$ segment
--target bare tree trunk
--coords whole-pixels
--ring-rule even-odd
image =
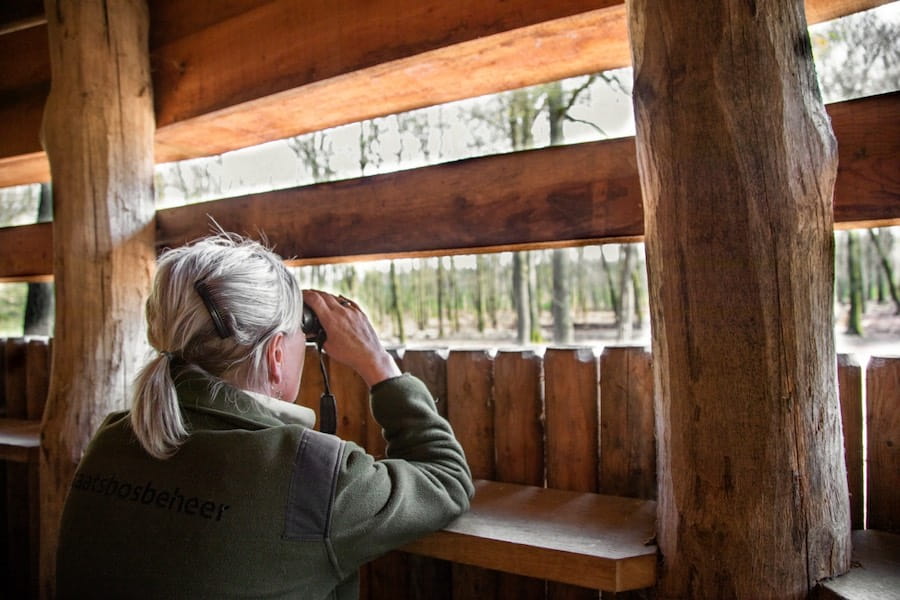
[[[578,247],[577,252],[575,286],[575,299],[574,304],[577,308],[580,319],[586,319],[588,310],[588,296],[589,292],[586,288],[586,270],[583,247]]]
[[[425,265],[424,261],[420,259],[416,259],[415,279],[416,293],[416,319],[418,330],[423,331],[426,329],[428,320],[428,312],[427,293],[424,276],[425,272]]]
[[[491,325],[493,329],[497,329],[499,325],[499,320],[498,313],[500,306],[499,293],[497,289],[498,285],[497,260],[497,255],[493,255],[488,258],[487,263],[489,271],[487,279],[488,285],[488,290],[487,309],[491,319]]]
[[[573,329],[571,303],[571,289],[569,271],[568,249],[553,249],[553,292],[552,303],[553,325],[553,342],[560,344],[571,344],[573,340]]]
[[[391,259],[389,268],[390,288],[390,309],[395,323],[396,331],[400,344],[406,341],[403,320],[403,314],[400,306],[399,293],[399,288],[396,271],[395,261]]]
[[[636,143],[645,209],[645,234],[652,314],[659,471],[658,540],[663,559],[658,590],[660,598],[806,598],[818,581],[848,570],[850,557],[849,506],[836,384],[832,313],[834,263],[832,197],[836,168],[836,144],[818,91],[801,0],[783,2],[628,0],[635,83]]]
[[[617,327],[617,341],[627,341],[633,337],[633,329],[635,309],[635,291],[632,274],[634,267],[635,248],[630,243],[621,245],[620,259],[621,269],[619,275],[619,303],[616,317]]]
[[[528,279],[527,267],[524,252],[513,252],[513,302],[517,317],[517,342],[524,345],[529,342],[531,327],[531,315],[529,306]]]
[[[573,339],[573,327],[571,294],[570,261],[568,249],[554,249],[552,254],[553,278],[551,311],[553,320],[553,342],[561,344],[571,344]],[[579,91],[573,93],[568,105],[564,101],[562,87],[560,81],[545,85],[550,133],[550,144],[555,146],[564,143],[564,134],[563,123],[569,110]]]
[[[475,295],[476,323],[477,329],[479,333],[484,333],[486,326],[486,298],[486,287],[484,283],[485,273],[485,257],[479,254],[476,258],[476,286]]]
[[[341,272],[341,280],[348,296],[352,297],[356,297],[357,293],[357,285],[358,281],[356,267],[352,265],[344,265]]]
[[[148,13],[145,1],[46,0],[52,84],[44,114],[43,136],[54,183],[54,269],[57,303],[51,384],[42,427],[40,478],[41,498],[41,596],[54,597],[55,559],[61,510],[78,460],[97,426],[110,411],[127,406],[131,384],[147,353],[143,311],[155,263],[153,177],[155,128],[148,51]]]
[[[460,306],[460,295],[454,256],[449,256],[450,268],[447,274],[448,290],[447,316],[451,323],[454,332],[458,333],[460,330],[460,322],[459,318]]]
[[[640,276],[641,266],[637,266],[632,272],[632,284],[634,292],[634,323],[636,328],[640,330],[644,328],[645,315],[643,310],[644,302],[646,297],[642,277]]]
[[[293,152],[301,165],[309,169],[313,182],[321,182],[328,181],[335,176],[335,171],[331,164],[331,160],[334,154],[330,141],[326,144],[327,136],[322,132],[316,132],[312,134],[293,137],[287,140],[287,145]]]
[[[444,314],[445,294],[443,257],[438,257],[437,262],[436,278],[437,280],[437,305],[438,327],[438,336],[443,339],[444,335]]]
[[[874,229],[869,229],[869,235],[878,256],[879,262],[883,272],[885,280],[884,283],[896,307],[895,314],[900,314],[900,294],[898,291],[892,266],[888,253],[881,242],[880,236],[886,234],[887,230],[883,230],[882,234],[877,234]]]
[[[862,315],[864,311],[864,294],[862,276],[861,255],[857,231],[847,231],[847,264],[849,284],[849,304],[846,334],[863,335]]]
[[[614,313],[614,314],[619,315],[619,298],[616,291],[617,287],[614,279],[613,274],[602,247],[601,247],[600,252],[601,262],[601,266],[606,278],[607,286],[609,294],[609,300],[610,306]]]
[[[542,338],[540,327],[540,309],[538,296],[537,277],[537,268],[534,262],[534,254],[531,252],[525,252],[525,270],[527,278],[527,293],[529,317],[530,328],[529,335],[529,339],[531,343],[540,342]]]
[[[25,335],[51,336],[54,310],[54,285],[49,282],[33,282],[28,284],[24,318],[23,331]],[[48,183],[43,183],[41,187],[37,222],[48,222],[52,220],[52,186]]]
[[[872,301],[881,302],[883,298],[883,289],[880,289],[880,283],[879,278],[881,271],[876,251],[870,237],[862,233],[859,240],[863,256],[864,290],[864,298],[866,302]]]

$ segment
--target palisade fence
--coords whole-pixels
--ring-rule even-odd
[[[653,500],[657,491],[651,354],[641,347],[605,347],[598,356],[593,347],[548,348],[542,355],[532,350],[394,350],[400,368],[422,378],[437,399],[439,410],[450,420],[464,448],[474,476],[481,479]],[[0,456],[5,462],[0,472],[5,543],[0,551],[6,570],[0,596],[14,598],[36,596],[38,543],[38,466],[37,433],[49,382],[51,340],[12,338],[0,341],[0,408]],[[900,466],[900,358],[872,357],[864,370],[851,355],[838,356],[838,372],[853,529],[867,528],[900,533],[900,494],[897,477]],[[596,591],[461,565],[395,551],[363,569],[363,598],[426,598],[430,600],[480,598],[596,598]],[[360,444],[377,457],[385,455],[384,440],[368,409],[368,391],[360,378],[339,364],[328,364],[329,379],[338,404],[338,435]],[[308,348],[299,403],[317,410],[322,380],[315,348]]]

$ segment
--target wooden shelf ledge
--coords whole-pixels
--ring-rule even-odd
[[[2,418],[0,422],[0,460],[27,463],[37,462],[39,458],[40,436],[41,421]]]
[[[866,600],[874,598],[885,599],[900,599],[900,535],[873,530],[857,530],[852,533],[852,567],[848,573],[820,585],[820,598],[827,600]]]
[[[652,501],[547,489],[536,487],[478,480],[471,510],[442,530],[402,548],[408,552],[500,571],[609,591],[622,591],[653,586],[656,581],[657,548],[655,544],[656,503]]]

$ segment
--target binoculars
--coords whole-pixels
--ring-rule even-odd
[[[326,333],[314,311],[305,303],[303,303],[303,311],[302,315],[301,328],[308,341],[313,341],[321,349],[327,337]]]

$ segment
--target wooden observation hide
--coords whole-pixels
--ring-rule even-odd
[[[407,352],[397,359],[441,397],[480,480],[472,518],[377,562],[365,573],[369,597],[596,598],[598,588],[617,592],[654,586],[659,598],[806,597],[821,580],[846,572],[861,519],[862,386],[870,389],[870,516],[882,531],[897,533],[897,364],[876,361],[864,377],[842,360],[839,407],[831,322],[833,227],[900,225],[900,93],[823,106],[816,90],[806,25],[883,5],[885,0],[695,1],[607,0],[511,1],[377,0],[337,3],[320,0],[240,0],[229,2],[29,0],[0,10],[0,186],[54,180],[55,222],[0,229],[0,280],[56,280],[57,316],[51,375],[37,358],[27,385],[19,340],[3,344],[5,418],[0,419],[0,458],[10,462],[12,477],[37,496],[36,463],[40,461],[40,534],[22,504],[34,556],[16,563],[30,566],[32,595],[52,598],[56,525],[77,458],[105,412],[122,406],[144,349],[142,313],[157,250],[205,235],[210,214],[228,231],[264,232],[282,255],[303,257],[300,263],[646,240],[654,331],[653,355],[634,349],[551,349],[542,357],[526,352]],[[634,63],[637,137],[484,158],[161,210],[152,207],[152,163],[199,157],[410,109],[628,65]],[[359,406],[367,391],[359,380],[331,365],[335,391],[347,404],[339,433],[378,453],[382,439]],[[23,399],[48,388],[46,410]]]

